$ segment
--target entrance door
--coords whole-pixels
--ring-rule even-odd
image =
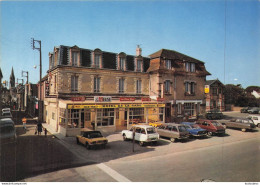
[[[85,110],[81,111],[81,128],[84,128],[84,124],[85,120],[84,115],[84,111]]]
[[[171,104],[169,103],[167,103],[165,109],[165,122],[171,122]]]

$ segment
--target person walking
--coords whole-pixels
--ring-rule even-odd
[[[25,116],[22,120],[23,125],[23,129],[26,130],[26,124],[27,120]]]
[[[42,124],[40,123],[37,124],[38,135],[41,135],[42,129]]]

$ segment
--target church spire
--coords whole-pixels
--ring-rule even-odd
[[[11,88],[15,87],[15,79],[13,67],[12,68],[12,69],[10,77],[10,88]]]

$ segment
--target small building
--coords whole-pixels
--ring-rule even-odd
[[[206,111],[213,110],[218,110],[223,111],[225,110],[224,99],[224,88],[225,86],[217,79],[213,80],[207,80],[205,85],[205,89],[206,107]]]
[[[165,105],[159,100],[152,100],[149,95],[151,88],[151,82],[147,71],[150,65],[150,59],[142,56],[142,52],[141,48],[137,47],[135,56],[126,54],[124,52],[116,53],[108,52],[97,49],[93,50],[76,47],[62,46],[55,47],[53,52],[49,53],[49,64],[48,77],[42,82],[44,101],[44,107],[43,118],[45,122],[61,133],[66,136],[73,136],[79,133],[81,129],[91,129],[103,131],[114,131],[129,128],[130,125],[136,123],[147,123],[150,121],[159,121],[164,122],[164,109]]]

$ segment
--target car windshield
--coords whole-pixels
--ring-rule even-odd
[[[243,123],[253,123],[253,121],[249,119],[247,120],[242,120]]]
[[[193,128],[200,128],[200,126],[196,124],[191,124],[190,126]]]
[[[151,134],[156,132],[155,131],[154,128],[147,128],[147,134]]]
[[[186,129],[185,126],[178,126],[179,130],[179,132],[183,132],[187,130]]]
[[[212,121],[212,124],[215,126],[221,126],[221,124],[220,123],[216,121]]]
[[[185,125],[183,126],[187,129],[191,129],[192,127],[189,125]]]
[[[89,138],[98,138],[103,137],[101,134],[101,133],[96,132],[98,133],[93,133],[89,134]]]

